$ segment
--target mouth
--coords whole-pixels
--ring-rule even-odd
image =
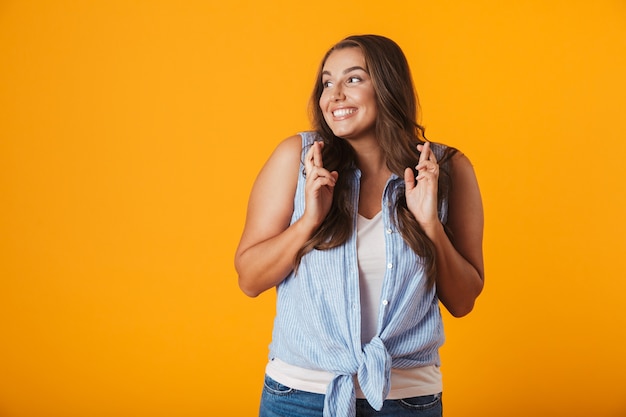
[[[348,116],[355,113],[358,110],[355,108],[339,108],[341,109],[336,109],[332,111],[332,115],[336,118],[340,118]]]

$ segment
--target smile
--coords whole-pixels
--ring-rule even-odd
[[[354,113],[358,110],[354,108],[340,108],[342,109],[337,109],[332,112],[333,116],[336,117],[343,117]]]

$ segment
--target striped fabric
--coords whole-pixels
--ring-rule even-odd
[[[438,348],[444,343],[443,326],[435,289],[427,287],[425,273],[418,257],[406,244],[392,221],[394,197],[404,190],[404,180],[394,175],[389,179],[383,194],[382,211],[384,221],[387,268],[382,289],[379,311],[377,335],[368,343],[362,345],[361,340],[359,281],[356,247],[356,209],[353,218],[354,232],[348,241],[340,247],[322,251],[315,250],[304,256],[297,275],[292,272],[277,288],[277,311],[270,350],[270,358],[278,358],[290,364],[310,369],[323,370],[336,375],[328,387],[325,400],[324,417],[354,417],[356,398],[353,375],[357,375],[358,382],[366,398],[374,409],[380,410],[389,391],[390,368],[409,368],[439,364]],[[294,203],[293,223],[303,214],[305,202],[304,195],[305,177],[300,175]],[[360,172],[356,169],[352,175],[352,207],[358,207]],[[301,133],[303,141],[303,158],[308,146],[317,138],[313,132]],[[448,204],[444,201],[440,209],[440,218],[445,223]],[[436,156],[440,158],[444,146],[433,144]]]

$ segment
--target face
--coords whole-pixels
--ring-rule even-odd
[[[319,105],[326,122],[336,136],[347,139],[361,139],[366,137],[374,138],[375,125],[377,114],[377,109],[375,93],[372,81],[366,69],[365,60],[360,48],[354,47],[335,50],[331,53],[324,64],[322,74],[323,91],[319,100]]]

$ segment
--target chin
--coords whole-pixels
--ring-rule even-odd
[[[331,129],[334,135],[341,138],[347,138],[345,139],[352,137],[356,133],[352,130],[344,129],[335,129],[331,127]]]

